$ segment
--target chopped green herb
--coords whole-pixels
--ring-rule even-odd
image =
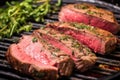
[[[60,37],[60,40],[64,40],[68,41],[69,37],[70,36],[62,36],[64,37]]]
[[[46,27],[42,26],[41,25],[40,29],[44,29]]]
[[[51,52],[52,55],[56,57],[57,55],[53,52]]]
[[[74,7],[78,9],[88,9],[89,7],[88,6],[83,4],[84,5],[80,4],[75,4]]]
[[[49,46],[48,50],[54,50],[52,49],[54,48]]]
[[[13,42],[18,43],[20,39],[21,38],[15,38],[13,41]]]
[[[88,48],[86,48],[86,53],[89,54],[91,53],[91,50]]]
[[[92,14],[97,14],[97,12],[89,10],[88,9],[87,14],[94,15]]]
[[[46,34],[49,34],[50,32],[50,30],[48,30],[47,29]]]
[[[83,29],[84,30],[85,29],[92,32],[96,34],[99,34],[95,31],[98,31],[95,29],[98,29],[92,26],[87,25],[82,23],[71,23],[71,25],[79,29]]]
[[[58,52],[61,50],[58,48],[57,48],[53,51]]]
[[[72,44],[72,47],[77,48],[81,47],[80,46],[80,44],[76,41],[75,40]]]
[[[71,25],[79,29],[88,29],[88,30],[92,29],[91,26],[86,25],[81,23],[80,24],[78,23],[71,23]]]
[[[38,41],[38,39],[34,37],[32,40],[33,44],[34,43]]]

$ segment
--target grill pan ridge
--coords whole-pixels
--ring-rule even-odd
[[[97,62],[93,68],[83,73],[79,73],[76,71],[74,71],[72,75],[69,77],[62,77],[58,80],[110,80],[115,78],[116,77],[120,76],[120,44],[117,44],[117,47],[115,51],[110,54],[104,55],[105,56],[98,54],[97,53],[98,58]],[[57,21],[58,19],[57,20],[58,13],[54,13],[54,14],[50,16],[49,14],[48,17],[45,18],[45,23],[34,23],[33,21],[32,25],[33,23],[33,29],[29,32],[24,32],[18,35],[17,34],[13,36],[10,38],[3,38],[0,42],[0,80],[14,80],[12,79],[17,80],[34,80],[33,78],[27,75],[20,73],[12,68],[8,63],[5,56],[7,50],[10,44],[14,43],[17,40],[24,34],[31,34],[33,30],[38,29],[39,29],[40,26],[44,26],[46,23],[51,22]],[[114,13],[116,18],[120,25],[120,7],[113,5],[109,3],[104,2],[99,0],[63,0],[62,6],[63,5],[65,5],[71,3],[78,3],[78,2],[80,3],[85,2],[93,4],[97,6],[98,7],[110,10],[111,11]],[[109,66],[110,68],[105,69],[100,67],[101,63],[103,65]],[[120,39],[120,32],[115,36],[118,36]],[[55,1],[57,0],[53,0],[53,2]],[[116,68],[114,69],[112,68]],[[116,69],[117,68],[117,71]]]

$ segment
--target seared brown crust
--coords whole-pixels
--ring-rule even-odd
[[[80,56],[82,57],[78,56],[81,58],[78,58],[75,62],[75,66],[77,69],[78,70],[81,72],[83,72],[87,70],[92,68],[97,60],[97,57],[91,53],[91,54],[86,55],[88,56]]]
[[[118,24],[115,18],[113,13],[105,9],[99,8],[98,8],[94,5],[87,3],[83,3],[79,4],[71,4],[64,7],[66,7],[72,10],[75,10],[77,12],[83,13],[97,17],[98,17],[111,22],[117,24]],[[83,7],[86,7],[86,9],[83,9]]]
[[[34,34],[44,46],[44,48],[49,49],[49,51],[53,52],[51,53],[56,53],[58,54],[55,54],[58,60],[56,61],[57,63],[57,67],[59,71],[58,71],[60,76],[70,76],[73,70],[74,64],[73,60],[71,59],[69,55],[65,54],[64,52],[60,50],[61,51],[56,51],[52,50],[52,47],[54,50],[55,47],[48,42],[46,42],[48,41],[43,38],[38,35],[40,34]],[[57,53],[60,52],[61,54]],[[56,49],[58,49],[57,47]],[[51,48],[51,49],[50,49],[50,48]]]
[[[55,61],[55,64],[53,65],[48,65],[48,68],[47,65],[45,66],[36,65],[36,64],[30,62],[30,63],[24,61],[24,59],[22,60],[17,58],[12,54],[16,54],[14,49],[13,46],[15,46],[16,48],[17,44],[11,44],[13,45],[9,45],[11,46],[9,47],[7,52],[6,55],[8,61],[13,68],[21,72],[22,73],[26,73],[24,74],[30,75],[37,80],[57,80],[59,76],[70,76],[73,70],[74,65],[73,61],[68,55],[58,54],[58,56],[54,56],[54,58],[52,55],[48,56],[52,59],[50,60],[53,60]],[[44,43],[42,44],[46,45],[45,47],[46,49],[50,47]],[[20,42],[22,39],[21,37],[21,39]]]
[[[38,67],[40,66],[36,66],[33,64],[25,63],[20,61],[13,56],[12,57],[11,51],[12,53],[11,47],[15,44],[11,44],[13,45],[9,45],[11,46],[9,47],[7,52],[6,55],[8,61],[12,67],[16,70],[20,71],[21,73],[25,73],[25,74],[33,76],[33,78],[35,78],[37,80],[49,80],[47,79],[52,80],[57,80],[58,76],[58,72],[54,69],[49,69],[43,70]]]
[[[73,68],[74,67],[73,60],[68,57],[68,58],[66,58],[66,60],[63,61],[64,61],[58,64],[58,72],[60,76],[70,76],[72,74]],[[62,56],[61,56],[62,57]],[[64,59],[65,59],[65,58]]]
[[[61,46],[65,46],[70,49],[67,49],[70,51],[67,51],[71,53],[65,53],[68,54],[72,57],[70,58],[76,58],[74,59],[73,59],[75,64],[75,68],[80,72],[86,71],[87,70],[91,68],[95,63],[97,59],[97,58],[93,52],[86,46],[81,43],[78,42],[78,41],[67,35],[59,33],[59,32],[51,28],[42,28],[44,29],[35,30],[33,33],[38,36],[46,40],[48,41],[46,42],[52,41],[50,40],[54,41],[54,43],[58,45],[60,43],[63,45]],[[61,49],[60,46],[59,48]]]
[[[91,25],[95,27],[98,27],[109,31],[115,34],[120,30],[120,26],[117,21],[113,13],[110,11],[100,8],[97,7],[91,4],[87,3],[80,3],[76,4],[69,4],[63,7],[62,8],[59,14],[59,21],[68,22],[80,22]]]
[[[72,33],[67,33],[66,31],[70,30],[76,33],[77,35],[77,33],[80,34],[78,33],[82,34],[81,33],[89,35],[92,37],[96,37],[97,39],[101,40],[102,45],[101,48],[102,51],[101,52],[95,51],[95,52],[103,54],[105,53],[109,53],[115,49],[117,42],[117,37],[113,35],[113,34],[109,32],[95,27],[83,24],[84,23],[74,23],[60,22],[53,22],[55,23],[51,23],[47,24],[47,27],[49,27],[59,30],[59,31],[67,34],[71,34],[72,36]],[[87,47],[89,45],[88,43]]]

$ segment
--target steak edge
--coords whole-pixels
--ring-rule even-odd
[[[45,41],[40,42],[38,39],[33,36],[29,35],[30,36],[23,36],[19,42],[20,43],[10,45],[10,46],[6,54],[7,59],[8,61],[11,65],[15,69],[21,72],[32,76],[37,80],[49,80],[47,79],[51,80],[55,80],[60,76],[70,76],[72,72],[73,68],[74,65],[72,60],[71,59],[68,55],[64,55],[64,53],[60,51],[56,53],[55,50],[56,48],[53,47],[52,50],[50,50],[48,49],[52,46],[51,45],[47,46],[49,45],[43,42]],[[54,53],[56,54],[53,54]]]
[[[115,34],[120,30],[120,26],[115,18],[113,13],[107,10],[101,8],[97,8],[97,7],[91,4],[85,3],[80,3],[82,4],[78,3],[80,4],[69,4],[63,7],[62,8],[60,12],[59,13],[59,21],[66,22],[78,22],[90,25],[95,27],[99,27],[100,28],[108,31]]]
[[[32,33],[34,33],[34,35],[36,35],[40,38],[45,39],[45,40],[53,45],[61,50],[65,52],[63,53],[65,53],[71,56],[71,57],[74,61],[75,65],[75,67],[79,72],[83,72],[91,68],[92,68],[92,67],[96,62],[97,58],[93,52],[87,47],[81,43],[78,42],[78,41],[67,35],[59,33],[59,32],[51,28],[45,28],[43,29],[36,30]]]
[[[95,53],[104,54],[112,52],[114,49],[115,51],[115,49],[117,42],[117,38],[111,33],[107,31],[100,29],[96,27],[91,26],[83,24],[84,23],[75,23],[59,22],[53,22],[55,23],[51,23],[47,24],[47,27],[50,27],[59,31],[60,32],[71,36],[77,40],[81,43],[84,43],[82,44],[86,45],[94,51]]]

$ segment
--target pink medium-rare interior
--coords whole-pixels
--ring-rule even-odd
[[[89,23],[89,19],[87,18],[85,14],[81,15],[80,14],[69,9],[62,9],[62,11],[60,13],[59,19],[60,21],[71,22],[82,22],[88,24]]]
[[[90,48],[94,50],[96,52],[104,53],[104,46],[105,44],[98,38],[92,35],[85,33],[80,32],[78,33],[79,32],[75,33],[77,32],[73,30],[67,30],[63,33],[73,36],[72,37],[76,39],[82,43],[86,45]]]
[[[12,53],[12,57],[13,56],[19,60],[19,61],[23,60],[21,61],[25,63],[35,64],[33,65],[43,66],[41,67],[45,66],[45,67],[49,66],[48,69],[49,67],[53,68],[58,69],[52,66],[55,64],[55,63],[51,61],[51,60],[46,53],[47,53],[49,52],[45,50],[41,50],[43,49],[42,45],[38,42],[33,43],[32,40],[34,37],[28,36],[23,36],[21,41],[17,44],[13,44],[11,49]]]
[[[66,9],[66,7],[64,10],[63,8],[59,14],[59,20],[65,22],[77,22],[84,23],[88,25],[94,26],[104,29],[113,33],[116,33],[116,28],[118,27],[114,24],[105,20],[99,18],[94,16],[94,17],[90,15],[88,15],[84,13],[74,11],[70,9]]]
[[[58,40],[54,38],[51,36],[47,35],[43,33],[42,38],[43,38],[49,42],[49,43],[63,51],[65,51],[63,52],[71,56],[72,59],[74,59],[76,58],[72,56],[72,50],[66,46],[66,45],[62,43]]]

